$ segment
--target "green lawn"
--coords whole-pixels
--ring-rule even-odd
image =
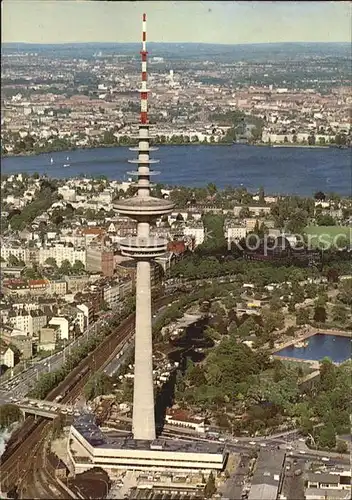
[[[328,248],[334,243],[343,244],[344,240],[351,243],[352,239],[352,228],[347,227],[335,226],[307,226],[304,231],[311,238],[310,240],[313,246],[318,246],[319,242],[322,242]]]

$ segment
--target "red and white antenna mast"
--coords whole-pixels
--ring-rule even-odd
[[[139,133],[138,138],[139,140],[138,147],[130,148],[133,151],[138,151],[138,159],[128,161],[131,163],[138,164],[138,172],[127,172],[131,175],[137,175],[137,193],[139,197],[143,197],[150,196],[150,190],[151,186],[150,177],[159,173],[150,169],[150,165],[158,163],[159,160],[150,159],[149,153],[158,149],[158,148],[150,146],[148,110],[148,94],[149,90],[147,88],[147,55],[148,53],[146,49],[146,14],[143,14],[142,35],[142,50],[140,51],[142,63],[141,81],[141,88],[139,89],[141,102],[141,106],[139,126]]]
[[[142,76],[141,99],[141,103],[140,124],[148,124],[148,101],[147,78],[147,55],[148,53],[146,49],[146,15],[144,12],[143,16],[142,27],[142,49],[140,53],[142,62]]]

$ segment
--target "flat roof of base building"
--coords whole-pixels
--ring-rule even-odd
[[[158,451],[188,453],[202,453],[218,455],[224,453],[225,446],[223,444],[202,442],[200,441],[188,442],[179,440],[161,439],[157,439],[153,441],[141,440],[136,440],[132,438],[120,437],[110,437],[102,432],[100,428],[96,425],[93,415],[84,415],[79,417],[73,422],[72,426],[91,446],[102,450],[107,449],[118,449],[136,451]]]

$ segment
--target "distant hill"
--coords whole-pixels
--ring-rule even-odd
[[[277,61],[290,59],[295,60],[310,57],[331,57],[350,58],[350,43],[273,43],[228,45],[197,43],[162,43],[148,42],[148,48],[151,56],[156,56],[171,59],[215,60],[224,62],[245,61],[262,61],[266,60]],[[2,54],[12,54],[20,52],[34,52],[45,55],[55,54],[56,57],[74,56],[78,54],[82,57],[93,57],[97,52],[101,52],[103,56],[110,55],[135,55],[139,53],[141,43],[76,43],[50,44],[2,43]]]

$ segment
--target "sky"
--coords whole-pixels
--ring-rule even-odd
[[[156,42],[188,42],[229,44],[283,42],[351,42],[351,3],[342,1],[264,1],[204,1],[200,0],[184,1],[161,0],[156,2],[142,1],[125,1],[63,0],[3,0],[1,4],[2,12],[2,42],[53,43],[94,42],[139,42],[141,35],[141,14],[147,12],[148,30],[148,40]]]

